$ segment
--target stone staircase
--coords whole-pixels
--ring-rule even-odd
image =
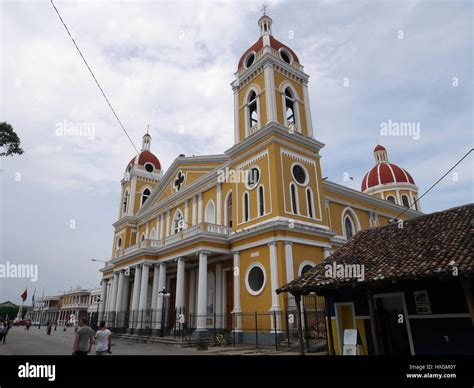
[[[213,343],[212,338],[202,339],[198,339],[186,337],[187,338],[181,338],[170,336],[158,337],[160,336],[150,336],[134,334],[122,333],[114,333],[112,338],[119,338],[128,341],[140,343],[153,343],[162,344],[168,346],[174,346],[183,348],[192,347],[197,347],[198,344],[201,344],[209,346]]]

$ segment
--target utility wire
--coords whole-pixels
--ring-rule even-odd
[[[69,30],[57,8],[52,0],[50,0],[51,3],[62,24],[72,41],[75,47],[82,59],[84,63],[94,80],[101,93],[106,101],[117,121],[134,149],[138,156],[140,153],[135,145],[110,102],[94,73],[85,58]],[[168,200],[169,198],[164,190],[163,186],[161,190],[158,195],[163,194]],[[150,171],[149,173],[153,180],[157,180]],[[191,225],[191,223],[187,222],[182,219],[183,224]],[[157,181],[157,187],[159,184]]]
[[[430,191],[439,183],[455,168],[474,150],[474,148],[472,148],[460,159],[440,178],[428,189],[419,197],[413,202],[412,206],[417,203]],[[397,219],[407,211],[410,209],[408,208],[407,207],[404,211],[393,219]]]

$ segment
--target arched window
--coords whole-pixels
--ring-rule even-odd
[[[386,200],[394,204],[396,203],[395,198],[394,196],[390,195],[388,196],[387,196]]]
[[[145,234],[146,233],[142,233],[140,240],[142,243],[144,241],[146,237]]]
[[[152,228],[148,237],[149,239],[153,239],[152,238],[154,239],[158,237],[155,236],[156,233],[155,228]]]
[[[265,206],[264,193],[264,189],[262,185],[258,187],[258,196],[259,212],[259,216],[263,216],[265,212]]]
[[[125,214],[126,214],[128,205],[128,198],[129,196],[128,191],[125,191],[124,196],[123,194],[122,205],[122,213]]]
[[[146,188],[142,191],[141,198],[141,207],[149,197],[151,193],[151,191],[147,188]]]
[[[232,192],[229,192],[229,193],[226,200],[226,205],[225,222],[226,226],[232,227]]]
[[[122,245],[122,239],[120,236],[117,240],[117,249],[120,249]]]
[[[249,195],[246,191],[243,195],[243,221],[245,222],[249,220]]]
[[[348,207],[343,210],[341,218],[341,222],[344,236],[347,240],[351,239],[360,229],[361,231],[361,225],[359,220],[355,211],[349,207]]]
[[[402,195],[401,198],[402,198],[402,202],[404,207],[408,208],[410,207],[409,202],[409,200],[407,196],[406,195]]]
[[[247,103],[248,113],[249,125],[249,129],[251,128],[258,127],[259,122],[258,117],[258,112],[257,97],[256,92],[252,90],[249,95],[248,98]]]
[[[291,210],[294,214],[298,214],[299,213],[298,208],[298,195],[295,184],[291,182],[290,187],[290,194],[291,206]]]
[[[214,203],[211,199],[207,204],[205,212],[205,222],[213,224],[215,224],[215,208]]]
[[[180,210],[178,209],[175,213],[174,217],[173,218],[173,231],[175,234],[183,230],[184,223],[182,214]]]
[[[353,222],[349,216],[346,216],[344,219],[344,224],[345,236],[347,239],[347,240],[351,239],[354,235],[354,232],[355,228]]]
[[[292,124],[296,124],[295,102],[295,98],[293,92],[288,86],[285,90],[285,114],[286,124],[288,125]]]
[[[306,190],[307,203],[308,217],[313,218],[313,197],[311,189],[308,187]]]

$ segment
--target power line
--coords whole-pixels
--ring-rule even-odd
[[[50,1],[66,31],[71,39],[75,47],[82,59],[94,80],[111,110],[119,124],[129,140],[138,155],[139,152],[122,123],[111,104],[109,100],[89,65],[85,58],[74,39],[65,23],[60,14],[53,1],[54,0],[50,0]]]
[[[419,197],[414,201],[412,205],[414,205],[417,203],[442,180],[456,167],[474,150],[474,148],[471,148],[461,159],[460,158],[456,164],[455,164],[428,189]],[[401,213],[394,218],[397,219],[406,212],[410,208],[407,208]]]
[[[94,80],[101,93],[106,101],[117,121],[125,134],[138,155],[141,154],[140,153],[135,145],[110,102],[94,73],[85,58],[69,30],[53,1],[54,0],[50,0],[53,7],[61,22],[69,36],[87,68]],[[163,194],[168,200],[169,198],[163,188],[159,194]],[[149,173],[153,180],[156,180],[150,171]],[[191,224],[183,220],[183,224],[192,225]],[[159,184],[157,181],[157,188]]]

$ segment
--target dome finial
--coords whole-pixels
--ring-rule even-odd
[[[376,163],[386,163],[388,162],[388,158],[386,148],[379,144],[374,148],[374,155]]]
[[[150,150],[151,142],[151,135],[149,135],[149,126],[148,124],[146,133],[143,137],[142,144],[142,150]]]
[[[263,14],[258,21],[258,25],[260,26],[261,34],[263,36],[268,35],[272,35],[271,28],[272,24],[272,20],[266,13],[267,4],[266,6],[264,3],[261,10]]]

